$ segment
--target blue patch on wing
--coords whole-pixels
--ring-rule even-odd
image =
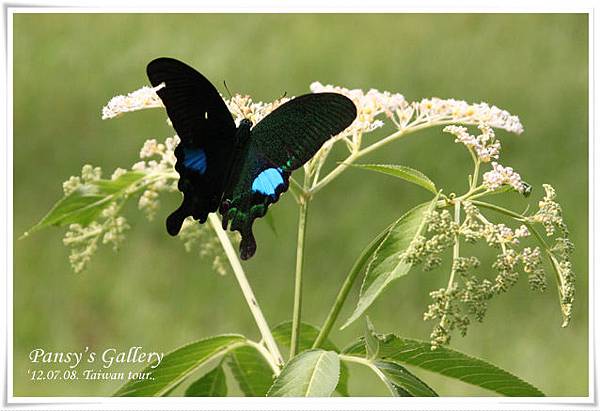
[[[284,181],[281,168],[270,168],[261,172],[255,179],[252,184],[252,190],[263,194],[271,196],[275,195],[276,190],[280,185],[284,184]]]
[[[186,167],[198,172],[201,174],[205,173],[207,167],[206,154],[203,149],[192,149],[184,148],[184,164]]]

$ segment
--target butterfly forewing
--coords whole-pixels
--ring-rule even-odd
[[[318,93],[299,96],[277,108],[253,128],[251,143],[256,150],[263,153],[274,163],[290,171],[299,168],[313,156],[327,140],[345,130],[354,120],[356,116],[356,107],[352,101],[343,95],[335,93]]]
[[[230,182],[226,189],[221,211],[225,228],[231,222],[230,228],[241,233],[240,251],[242,259],[250,258],[255,253],[256,245],[252,231],[252,226],[255,219],[264,216],[270,204],[278,201],[280,195],[288,189],[290,172],[300,167],[311,158],[320,149],[324,142],[346,129],[356,117],[356,108],[352,101],[342,95],[333,93],[321,93],[300,96],[284,104],[268,115],[252,129],[247,145],[244,158],[234,163]]]
[[[147,73],[151,83],[154,87],[165,84],[157,93],[166,107],[167,113],[181,141],[175,151],[177,162],[175,167],[180,175],[179,188],[184,194],[182,205],[167,218],[167,229],[172,236],[178,233],[185,218],[190,215],[202,222],[206,221],[208,213],[216,211],[220,204],[227,173],[230,166],[236,128],[228,108],[216,89],[208,80],[193,68],[177,60],[169,58],[158,58],[148,64]]]

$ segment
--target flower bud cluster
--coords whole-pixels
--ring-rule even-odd
[[[98,242],[103,230],[103,226],[95,221],[86,226],[78,224],[71,224],[63,239],[63,243],[70,248],[69,262],[76,273],[83,271],[87,266],[98,247]]]
[[[456,279],[449,286],[430,293],[433,303],[428,306],[428,310],[424,314],[424,320],[432,320],[436,319],[440,320],[434,327],[430,337],[433,349],[450,342],[452,331],[457,330],[465,337],[472,318],[480,322],[483,320],[488,307],[488,302],[494,295],[492,282],[486,279],[481,280],[471,273],[480,266],[480,262],[475,256],[459,257],[453,260],[452,269]]]
[[[569,230],[563,218],[561,205],[556,200],[556,192],[554,188],[548,184],[544,184],[545,195],[542,200],[538,203],[539,210],[527,219],[532,223],[541,224],[544,228],[548,237],[554,238],[554,243],[549,251],[551,255],[552,262],[557,272],[559,280],[558,283],[561,307],[563,315],[563,327],[568,324],[572,315],[572,306],[574,301],[575,291],[575,276],[570,259],[574,246],[569,237]]]
[[[430,293],[432,301],[424,315],[424,320],[437,320],[430,337],[433,349],[450,341],[452,332],[456,330],[464,336],[472,319],[479,321],[484,319],[490,299],[505,292],[515,285],[522,273],[526,274],[530,289],[542,292],[547,289],[547,276],[544,269],[542,248],[538,247],[522,247],[520,240],[531,235],[529,228],[523,224],[513,229],[502,223],[495,224],[489,221],[473,203],[467,201],[463,203],[464,219],[457,232],[455,228],[449,229],[450,214],[437,211],[431,214],[428,220],[428,231],[434,231],[438,234],[445,229],[448,235],[458,235],[459,239],[469,243],[484,241],[488,246],[501,251],[497,256],[491,267],[496,273],[493,280],[483,278],[474,272],[480,267],[480,261],[474,256],[459,256],[453,259],[451,277],[447,288],[443,288]],[[574,295],[574,276],[569,258],[573,250],[573,245],[566,235],[557,239],[550,251],[558,274],[561,306],[566,323],[571,314]],[[545,211],[549,213],[554,227],[562,233],[568,233],[562,220],[558,221],[556,211],[560,207],[554,202],[555,196],[553,190],[547,190],[547,196],[540,203],[541,210],[536,215]],[[414,260],[424,260],[426,238],[419,240],[420,247],[414,247]],[[535,221],[541,224],[546,220],[540,219]]]
[[[426,216],[426,232],[428,236],[419,236],[414,240],[411,243],[404,255],[405,261],[413,266],[424,262],[423,271],[429,271],[439,266],[442,262],[441,256],[443,252],[453,246],[458,229],[458,225],[454,222],[450,214],[446,209],[440,212],[433,210]]]
[[[529,218],[529,221],[542,224],[544,227],[548,236],[553,236],[556,229],[568,234],[568,231],[562,217],[562,209],[559,203],[556,202],[556,193],[553,187],[547,184],[544,184],[545,194],[544,198],[538,203],[539,210],[534,215]]]
[[[99,180],[102,175],[102,171],[100,167],[94,167],[88,164],[87,164],[82,167],[81,176],[71,176],[67,181],[63,182],[63,191],[65,196],[70,194],[77,190],[82,184],[84,184]]]
[[[535,247],[534,249],[527,247],[521,252],[521,260],[523,264],[523,271],[528,274],[528,280],[531,290],[542,292],[545,291],[547,287],[546,276],[544,271],[541,251],[539,247]]]
[[[125,217],[118,215],[120,207],[115,201],[102,211],[98,219],[85,226],[78,224],[71,224],[68,229],[63,239],[63,243],[70,248],[69,260],[74,271],[78,273],[84,270],[97,250],[100,241],[104,244],[112,244],[115,251],[125,238],[124,233],[130,228],[126,221]]]
[[[140,151],[139,157],[142,161],[136,163],[132,168],[135,171],[139,171],[148,174],[147,179],[153,182],[146,184],[144,191],[138,201],[138,207],[144,214],[149,221],[153,221],[160,207],[159,194],[161,191],[172,192],[177,190],[177,177],[171,174],[176,162],[176,158],[174,152],[175,148],[179,142],[178,136],[166,138],[165,143],[158,143],[156,139],[150,139],[145,142]]]

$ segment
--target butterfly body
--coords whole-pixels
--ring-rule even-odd
[[[183,194],[182,205],[167,218],[167,231],[172,235],[177,235],[185,219],[190,216],[202,223],[206,221],[209,213],[219,211],[222,216],[222,226],[241,233],[240,253],[242,259],[249,259],[256,251],[256,243],[252,230],[254,220],[265,215],[271,203],[277,202],[282,193],[288,190],[291,172],[300,167],[318,151],[323,143],[349,126],[356,116],[356,107],[347,97],[334,93],[321,93],[299,96],[280,106],[255,125],[248,119],[242,119],[237,128],[225,103],[217,91],[207,79],[188,65],[172,58],[159,58],[149,63],[147,73],[153,86],[166,85],[157,91],[181,140],[175,151],[177,161],[175,167],[180,176],[178,187]]]

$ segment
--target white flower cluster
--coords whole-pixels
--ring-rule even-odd
[[[159,191],[176,191],[176,187],[177,181],[172,174],[176,160],[174,150],[179,141],[179,137],[175,136],[166,139],[164,143],[158,143],[156,139],[150,139],[145,142],[140,151],[139,155],[142,160],[133,165],[132,170],[144,172],[148,174],[148,179],[152,179],[152,183],[147,185],[145,190],[138,200],[138,208],[144,213],[148,220],[153,220],[160,206],[159,195]],[[158,156],[158,159],[151,159]]]
[[[503,185],[509,185],[519,192],[524,193],[526,189],[526,185],[522,180],[519,174],[510,167],[504,167],[496,162],[492,162],[493,170],[483,174],[483,185],[490,190],[496,190]]]
[[[290,98],[283,97],[270,103],[254,102],[250,96],[235,95],[230,99],[224,101],[235,118],[236,124],[238,124],[243,119],[249,119],[255,125],[271,112],[281,105],[290,100]]]
[[[139,155],[141,160],[132,166],[132,170],[136,171],[140,171],[153,173],[168,172],[172,171],[176,162],[176,158],[174,152],[175,148],[179,142],[179,137],[175,135],[175,136],[167,138],[164,143],[159,143],[154,139],[150,139],[146,141],[140,151]],[[153,157],[159,157],[158,161],[154,159],[145,161]]]
[[[84,270],[98,248],[98,244],[101,238],[103,244],[112,244],[115,251],[124,239],[124,232],[129,229],[126,219],[118,214],[121,204],[115,200],[109,203],[107,207],[103,209],[96,220],[84,226],[80,224],[70,224],[62,243],[71,248],[69,259],[74,272],[80,272]],[[102,178],[102,171],[100,167],[95,167],[87,164],[82,167],[81,176],[72,176],[62,184],[65,196],[71,194],[81,187],[87,189]],[[124,173],[124,169],[117,169],[113,174],[113,180]]]
[[[70,194],[83,184],[95,181],[100,179],[102,175],[102,171],[100,167],[94,167],[88,164],[87,164],[82,167],[81,176],[71,176],[67,181],[63,182],[63,191],[66,196]]]
[[[475,104],[470,104],[461,100],[449,99],[431,98],[411,103],[410,107],[406,107],[407,113],[396,113],[398,118],[402,119],[415,117],[414,122],[430,122],[441,123],[445,122],[469,124],[479,124],[483,123],[495,128],[499,128],[513,133],[520,134],[524,131],[518,116],[512,115],[507,111],[483,102]]]
[[[98,241],[103,231],[102,225],[94,221],[85,227],[79,224],[71,224],[63,239],[63,243],[67,246],[71,248],[69,259],[71,266],[76,273],[83,271],[95,253],[98,247]]]
[[[493,159],[497,159],[499,157],[501,146],[500,142],[495,138],[495,134],[492,128],[482,122],[478,127],[481,132],[481,135],[476,136],[469,134],[467,128],[463,126],[451,125],[446,126],[442,131],[452,134],[456,137],[455,142],[463,144],[473,150],[481,161],[485,163],[489,162]]]
[[[124,96],[120,95],[113,97],[102,110],[102,119],[108,119],[116,117],[121,114],[128,112],[137,111],[142,109],[160,107],[164,107],[162,101],[156,93],[156,91],[164,87],[164,83],[154,88],[145,86]]]

